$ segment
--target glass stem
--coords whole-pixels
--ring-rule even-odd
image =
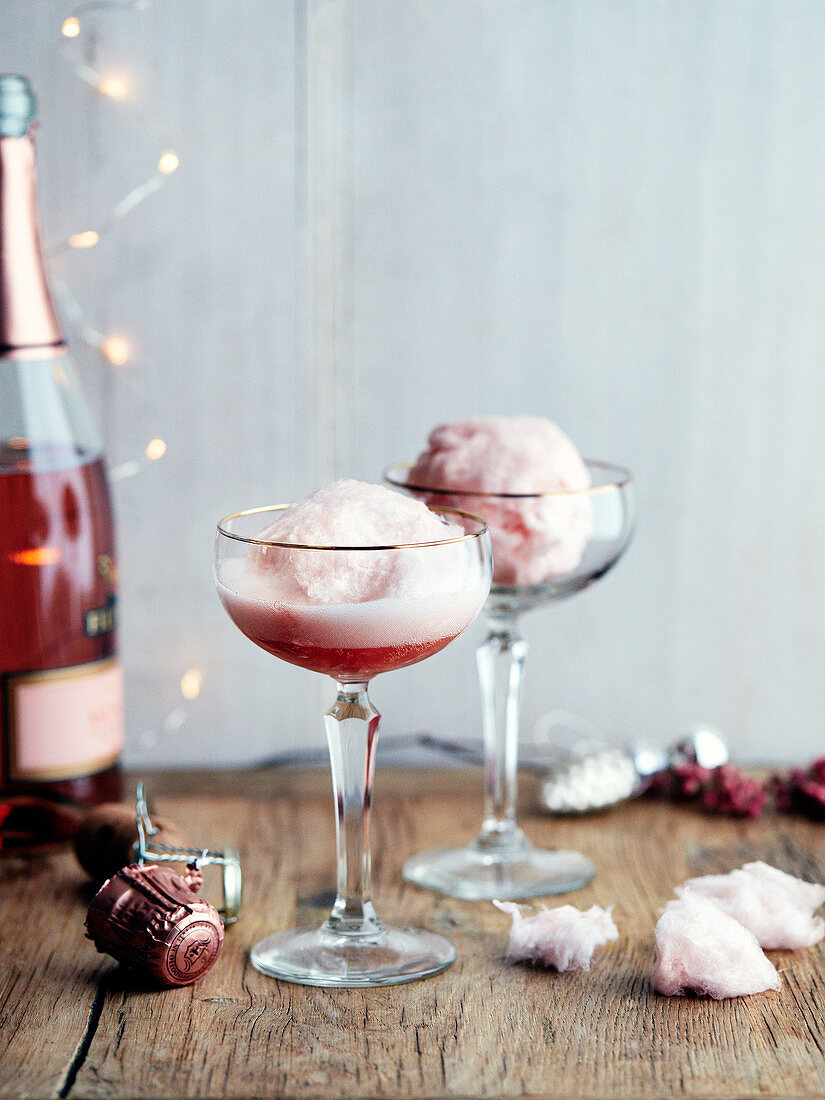
[[[368,697],[366,682],[338,684],[338,697],[324,717],[329,749],[335,802],[337,858],[337,898],[325,926],[328,931],[341,935],[363,937],[382,933],[384,926],[376,914],[371,899],[370,817],[375,759],[380,717]]]
[[[494,852],[527,846],[527,841],[516,823],[517,777],[520,696],[523,666],[529,646],[519,633],[516,613],[506,611],[488,615],[488,635],[476,653],[481,693],[484,743],[485,807],[481,832],[475,843],[480,850]]]

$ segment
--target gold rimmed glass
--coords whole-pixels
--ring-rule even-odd
[[[380,716],[367,695],[373,676],[424,660],[446,646],[478,615],[488,595],[491,577],[490,540],[485,522],[458,509],[432,508],[460,529],[460,535],[446,527],[443,541],[387,546],[312,546],[270,541],[260,534],[288,504],[237,513],[218,522],[213,570],[218,594],[232,621],[251,641],[280,659],[332,677],[337,683],[337,698],[325,716],[336,814],[337,896],[330,916],[319,929],[280,931],[253,947],[250,960],[263,974],[303,984],[338,987],[379,986],[411,981],[437,973],[455,961],[456,950],[448,940],[426,930],[388,927],[377,915],[371,897],[370,811]]]
[[[625,550],[632,534],[634,510],[631,473],[625,468],[604,462],[586,461],[592,484],[586,489],[540,493],[501,494],[436,488],[410,483],[411,464],[397,464],[385,470],[384,482],[424,500],[428,505],[464,508],[484,518],[490,529],[493,551],[493,582],[486,606],[488,634],[476,653],[481,696],[484,749],[484,814],[479,836],[467,847],[441,849],[413,856],[404,866],[404,877],[421,886],[466,900],[495,898],[513,900],[567,892],[585,885],[596,873],[592,861],[576,851],[534,848],[516,822],[518,742],[522,677],[528,646],[518,630],[520,613],[583,591],[610,570]]]

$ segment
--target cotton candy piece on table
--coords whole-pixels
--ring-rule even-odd
[[[472,564],[465,543],[457,542],[430,551],[337,550],[333,558],[329,553],[256,545],[252,557],[259,570],[283,586],[282,598],[321,604],[359,603],[393,596],[408,600],[456,591],[464,586],[467,569]],[[463,527],[432,512],[423,502],[381,486],[341,479],[317,490],[300,503],[284,509],[257,537],[261,540],[298,546],[331,547],[387,547],[460,539],[466,534]]]
[[[766,883],[784,891],[798,906],[806,908],[812,912],[825,902],[825,888],[822,884],[808,882],[791,875],[761,861],[756,861],[744,865],[742,869]]]
[[[781,982],[779,974],[764,953],[754,935],[710,900],[686,889],[680,898],[668,903],[661,915],[655,929],[655,957],[652,973],[652,988],[664,995],[681,995],[690,990],[719,1000],[779,989]]]
[[[573,443],[558,426],[546,418],[489,416],[441,424],[430,433],[427,450],[421,453],[407,475],[407,484],[424,489],[490,494],[532,494],[524,499],[472,497],[448,497],[445,503],[481,514],[489,524],[493,548],[495,583],[503,585],[535,585],[570,572],[578,566],[593,529],[592,503],[586,491],[591,485],[590,473]]]
[[[541,909],[529,915],[524,915],[524,907],[513,903],[494,900],[493,904],[502,911],[511,915],[513,922],[510,933],[506,957],[510,961],[528,961],[563,972],[572,969],[589,970],[595,948],[617,938],[619,933],[610,911],[595,905],[585,912],[568,905],[550,909]]]
[[[810,946],[825,937],[825,920],[812,914],[825,900],[825,886],[801,880],[758,860],[726,874],[703,876],[689,880],[675,891],[681,896],[687,890],[707,898],[753,933],[764,949],[793,949]]]

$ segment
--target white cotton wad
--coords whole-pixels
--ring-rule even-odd
[[[573,969],[589,970],[595,948],[617,938],[619,934],[610,910],[595,905],[585,912],[568,905],[550,909],[541,909],[526,916],[522,905],[494,900],[493,904],[502,911],[511,915],[513,921],[509,938],[506,957],[510,961],[528,961],[541,966],[552,967],[561,972]]]
[[[675,891],[680,897],[686,891],[704,896],[748,929],[764,949],[793,949],[810,946],[825,937],[825,920],[812,914],[825,900],[825,886],[804,881],[762,862],[752,862],[727,874],[705,876],[692,879]]]
[[[780,976],[761,948],[754,935],[710,900],[686,889],[680,898],[667,904],[655,928],[655,958],[652,973],[652,986],[659,993],[672,996],[692,991],[718,1000],[780,989]]]
[[[577,568],[593,530],[592,500],[586,490],[592,485],[589,470],[569,437],[554,423],[546,418],[526,416],[485,416],[441,424],[430,433],[427,449],[420,454],[407,476],[408,485],[424,489],[496,495],[442,497],[439,502],[483,516],[489,525],[493,548],[495,583],[509,586],[536,585]],[[526,494],[523,500],[496,494]]]

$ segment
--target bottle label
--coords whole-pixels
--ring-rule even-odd
[[[116,762],[122,750],[124,738],[123,670],[115,657],[78,666],[9,675],[6,680],[7,727],[9,734],[9,778],[18,781],[53,781],[93,774],[104,770]]]

